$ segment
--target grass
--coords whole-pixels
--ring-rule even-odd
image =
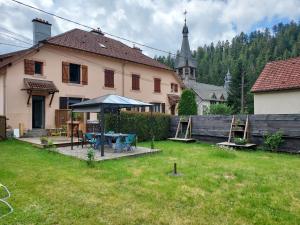
[[[255,152],[231,151],[219,149],[211,145],[200,143],[187,144],[164,141],[156,143],[156,147],[160,148],[164,152],[152,155],[96,163],[94,168],[88,168],[85,162],[55,153],[50,153],[16,141],[6,141],[0,143],[0,182],[8,186],[13,194],[9,201],[15,209],[14,213],[0,220],[0,224],[111,224],[115,225],[124,224],[136,225],[147,224],[170,224],[174,225],[197,224],[285,224],[300,224],[300,157],[296,155],[278,154],[259,151]],[[169,176],[174,162],[177,162],[178,170],[184,176],[177,177]]]

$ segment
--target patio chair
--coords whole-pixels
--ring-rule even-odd
[[[66,125],[62,125],[61,128],[61,136],[67,136],[67,126]]]
[[[85,140],[82,130],[78,130],[77,133],[78,140],[77,145],[78,148],[80,143],[81,143],[81,145],[82,149],[85,142]]]
[[[93,134],[91,133],[85,133],[85,139],[88,144],[91,144],[89,145],[93,148],[95,148],[96,143],[97,141]]]
[[[115,152],[120,152],[124,149],[125,145],[122,141],[122,137],[118,137],[116,140],[114,148]]]
[[[136,135],[134,134],[128,134],[130,135],[126,136],[125,141],[125,146],[127,150],[128,151],[132,150],[132,146],[135,145],[136,148],[135,141],[136,143]]]

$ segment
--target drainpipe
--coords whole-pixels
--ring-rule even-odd
[[[6,82],[7,72],[7,68],[6,71],[4,75],[4,79],[3,84],[4,82],[3,87],[3,105],[4,103],[3,107],[3,112],[5,117],[7,115],[6,110]]]
[[[125,94],[125,63],[122,63],[122,96],[126,95]]]

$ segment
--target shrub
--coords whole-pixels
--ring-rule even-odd
[[[49,152],[56,152],[57,150],[55,145],[52,140],[48,140],[46,147]]]
[[[89,148],[87,152],[87,163],[89,166],[93,166],[93,164],[95,157],[95,152],[93,148]]]
[[[247,140],[242,138],[234,138],[234,143],[238,145],[245,145],[247,142]]]
[[[279,147],[283,142],[282,138],[283,134],[282,132],[278,131],[272,134],[266,133],[264,136],[264,146],[266,150],[275,151],[277,151]]]
[[[178,115],[197,115],[197,106],[196,99],[195,95],[193,91],[189,89],[184,89],[181,95],[181,97],[179,102],[178,111]]]
[[[105,117],[105,130],[108,131],[112,130],[112,131],[124,133],[133,133],[137,135],[139,141],[147,141],[145,140],[151,141],[153,136],[155,137],[155,140],[162,140],[168,138],[170,134],[170,115],[166,114],[158,113],[153,113],[151,118],[151,113],[147,112],[139,113],[141,112],[128,112],[122,111],[120,114],[120,122],[118,125],[118,119],[116,114],[107,114]]]
[[[225,104],[221,103],[217,104],[214,104],[210,105],[210,106],[205,114],[212,115],[231,115],[233,112],[232,108],[229,106]]]
[[[42,136],[44,137],[40,137],[41,144],[47,145],[48,143],[48,137]]]

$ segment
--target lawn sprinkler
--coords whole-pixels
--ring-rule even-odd
[[[8,199],[11,195],[8,189],[8,188],[0,183],[0,189],[3,189],[6,194],[5,196],[0,198],[0,204],[4,204],[9,210],[9,212],[5,213],[4,214],[0,213],[0,219],[12,213],[13,211],[13,210],[12,206],[5,200]]]

